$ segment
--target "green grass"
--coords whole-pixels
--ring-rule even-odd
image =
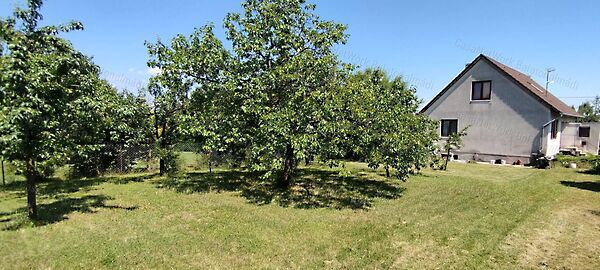
[[[6,160],[4,163],[4,183],[8,183],[25,180],[23,179],[25,178],[21,175],[17,175],[16,170],[17,170],[15,166]],[[1,180],[2,175],[0,175],[0,184],[2,184],[2,178]]]
[[[252,173],[222,170],[189,173],[179,178],[160,178],[155,175],[143,174],[68,181],[53,180],[39,185],[40,222],[30,223],[24,216],[25,199],[22,181],[0,188],[0,268],[322,268],[506,268],[555,268],[600,269],[600,176],[562,168],[543,170],[471,164],[451,164],[448,171],[426,171],[403,182],[383,179],[381,171],[372,171],[363,164],[347,163],[345,169],[302,168],[295,184],[289,191],[278,190]]]

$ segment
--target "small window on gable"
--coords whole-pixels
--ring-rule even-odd
[[[580,126],[579,129],[579,137],[590,137],[590,127],[586,127]]]
[[[447,120],[441,120],[441,137],[447,137],[453,134],[457,133],[458,127],[458,120],[456,119],[449,119]]]
[[[472,87],[471,100],[490,100],[491,96],[491,81],[475,81],[472,83]]]

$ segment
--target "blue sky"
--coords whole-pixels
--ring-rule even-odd
[[[383,67],[393,75],[401,75],[416,87],[419,97],[428,101],[459,73],[466,64],[482,52],[531,76],[541,84],[545,84],[545,69],[553,66],[556,70],[550,90],[569,104],[576,105],[600,93],[600,1],[478,1],[398,1],[390,0],[354,1],[308,0],[317,5],[317,12],[321,17],[348,25],[349,42],[335,49],[345,61],[365,67]],[[144,40],[154,41],[159,37],[166,41],[178,33],[189,34],[195,28],[210,22],[216,24],[218,35],[223,39],[222,20],[227,12],[239,12],[241,0],[176,0],[170,1],[148,0],[104,0],[100,1],[48,0],[43,9],[46,23],[59,23],[75,19],[84,23],[85,31],[64,35],[72,41],[77,49],[92,57],[103,70],[103,76],[119,88],[127,88],[133,91],[144,85],[150,73],[146,65],[147,56]],[[24,4],[23,0],[1,0],[0,5],[0,16],[8,16],[15,6]]]

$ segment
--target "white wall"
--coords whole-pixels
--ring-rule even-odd
[[[561,148],[562,128],[563,123],[560,118],[553,120],[558,123],[557,126],[557,133],[555,138],[552,138],[551,134],[552,130],[551,128],[552,124],[550,123],[544,126],[543,131],[542,146],[543,144],[542,151],[543,154],[548,157],[552,157],[559,153]]]
[[[480,60],[442,96],[423,113],[436,120],[445,119],[458,119],[459,130],[470,125],[467,136],[463,139],[464,145],[460,151],[465,153],[463,159],[474,153],[529,158],[531,154],[540,150],[542,126],[552,119],[550,109],[541,103],[529,93],[484,60]],[[491,80],[492,84],[491,101],[470,101],[472,81]]]
[[[573,122],[569,123],[564,123],[563,132],[561,139],[561,148],[576,148],[586,153],[597,154],[599,150],[600,134],[600,123],[578,123]],[[586,127],[590,127],[590,137],[579,137],[579,126]]]

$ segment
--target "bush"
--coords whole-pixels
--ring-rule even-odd
[[[164,162],[165,170],[164,172],[170,175],[177,174],[180,170],[181,165],[181,161],[179,157],[179,153],[175,151],[172,149],[158,149],[158,154],[160,159],[161,158]]]
[[[600,170],[600,156],[596,155],[577,156],[561,155],[557,155],[552,165],[558,166],[569,167],[570,164],[573,163],[577,164],[577,167],[583,169],[588,169],[597,171]]]
[[[596,160],[594,162],[593,168],[591,170],[592,173],[596,174],[600,174],[600,158],[596,158]]]
[[[437,148],[429,154],[429,167],[434,170],[440,170],[444,169],[444,166],[445,162],[441,155],[441,150],[438,148]]]

